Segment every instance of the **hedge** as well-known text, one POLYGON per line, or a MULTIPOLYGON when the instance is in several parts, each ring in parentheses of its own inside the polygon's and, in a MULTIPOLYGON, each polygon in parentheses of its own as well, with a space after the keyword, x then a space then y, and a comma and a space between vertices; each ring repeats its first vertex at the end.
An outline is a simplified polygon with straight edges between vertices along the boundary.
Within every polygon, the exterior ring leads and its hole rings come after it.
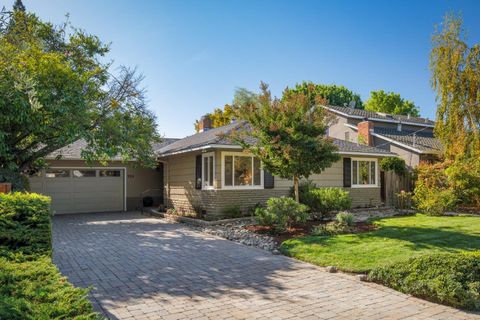
POLYGON ((378 267, 372 270, 369 275, 370 280, 387 286, 402 292, 435 302, 459 308, 475 310, 480 310, 480 252, 473 253, 445 253, 429 254, 411 258, 403 263, 398 263, 386 266, 378 267))
POLYGON ((51 250, 50 200, 48 197, 32 193, 24 193, 16 192, 7 194, 0 194, 0 250, 5 252, 22 253, 27 255, 38 254, 50 254, 51 250))
POLYGON ((0 319, 98 319, 98 315, 93 312, 93 307, 87 298, 88 290, 73 287, 61 274, 51 260, 51 241, 50 198, 32 193, 18 193, 0 194, 0 319))
POLYGON ((0 258, 0 319, 97 319, 97 314, 93 312, 92 306, 87 298, 88 290, 73 287, 60 273, 51 261, 50 257, 44 256, 34 260, 26 260, 22 262, 8 260, 5 258, 0 258))

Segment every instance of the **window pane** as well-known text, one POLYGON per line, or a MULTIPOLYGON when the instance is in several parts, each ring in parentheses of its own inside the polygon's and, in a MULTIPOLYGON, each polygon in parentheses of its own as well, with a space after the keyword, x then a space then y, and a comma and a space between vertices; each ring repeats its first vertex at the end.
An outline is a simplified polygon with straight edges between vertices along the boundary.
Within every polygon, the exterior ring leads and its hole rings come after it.
POLYGON ((45 177, 48 178, 61 178, 70 177, 70 171, 65 169, 50 169, 46 171, 45 177))
POLYGON ((261 163, 259 159, 255 158, 254 159, 254 185, 258 185, 257 186, 261 185, 261 163))
POLYGON ((376 173, 375 162, 371 161, 373 162, 370 162, 371 168, 370 180, 370 184, 374 185, 375 183, 376 185, 376 173))
POLYGON ((369 172, 370 170, 368 161, 359 161, 359 184, 365 185, 363 184, 369 184, 369 172))
POLYGON ((86 177, 95 177, 96 175, 96 174, 95 170, 74 170, 72 171, 73 177, 77 178, 86 177))
POLYGON ((213 186, 213 176, 214 172, 213 161, 213 156, 212 156, 208 158, 209 162, 209 186, 213 186))
POLYGON ((231 156, 225 156, 224 160, 225 164, 224 174, 225 182, 224 181, 225 186, 232 186, 233 166, 233 157, 231 156))
POLYGON ((240 156, 235 156, 234 167, 234 185, 239 186, 252 185, 252 157, 240 156))
POLYGON ((99 173, 100 177, 120 177, 120 170, 100 170, 99 173))
POLYGON ((352 184, 354 184, 354 185, 358 184, 357 177, 357 161, 352 161, 352 184))

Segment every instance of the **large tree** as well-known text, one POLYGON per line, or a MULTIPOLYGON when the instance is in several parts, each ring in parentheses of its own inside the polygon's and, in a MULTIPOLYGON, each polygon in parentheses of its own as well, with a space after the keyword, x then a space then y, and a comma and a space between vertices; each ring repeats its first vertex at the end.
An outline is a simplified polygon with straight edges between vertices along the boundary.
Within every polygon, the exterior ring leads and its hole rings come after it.
POLYGON ((229 136, 262 161, 263 168, 275 175, 287 179, 293 179, 295 199, 299 202, 299 179, 308 177, 312 174, 319 174, 339 159, 336 146, 325 134, 331 120, 325 110, 311 101, 310 96, 315 89, 313 85, 308 86, 306 93, 293 91, 286 89, 281 99, 273 98, 266 84, 262 83, 260 87, 261 91, 258 95, 245 89, 238 89, 235 96, 234 104, 237 109, 236 114, 242 125, 229 136))
MULTIPOLYGON (((212 127, 215 128, 223 126, 228 124, 231 122, 235 115, 234 107, 226 103, 223 109, 219 108, 215 108, 213 112, 207 114, 212 121, 212 127)), ((200 123, 197 119, 194 124, 194 125, 196 132, 199 132, 199 127, 200 123)))
POLYGON ((370 97, 365 103, 365 110, 380 112, 399 115, 410 115, 416 117, 420 116, 419 108, 412 102, 408 100, 403 99, 399 94, 392 92, 386 92, 382 90, 377 91, 371 91, 370 97))
POLYGON ((132 70, 122 66, 115 76, 110 72, 111 64, 102 62, 110 49, 95 36, 73 27, 67 23, 57 26, 41 21, 35 14, 26 12, 20 0, 16 2, 13 12, 3 10, 0 15, 0 181, 8 180, 19 183, 21 174, 30 169, 41 167, 48 154, 79 139, 84 139, 88 146, 81 154, 88 161, 99 160, 104 162, 114 156, 120 156, 124 161, 134 159, 145 165, 154 165, 151 143, 158 139, 154 117, 145 104, 144 92, 140 86, 142 78, 132 70))
POLYGON ((358 109, 363 109, 363 104, 359 94, 356 93, 343 86, 332 85, 316 84, 309 82, 304 81, 300 84, 296 84, 294 88, 288 89, 287 87, 287 91, 305 94, 311 104, 317 103, 316 102, 317 97, 321 99, 323 104, 324 103, 335 106, 352 106, 358 109))
POLYGON ((465 34, 462 28, 462 19, 452 14, 448 14, 434 34, 433 39, 433 46, 430 57, 430 66, 432 73, 432 85, 437 95, 437 106, 435 134, 441 140, 445 150, 446 158, 453 158, 457 156, 480 157, 480 45, 476 44, 471 47, 467 44, 465 34))

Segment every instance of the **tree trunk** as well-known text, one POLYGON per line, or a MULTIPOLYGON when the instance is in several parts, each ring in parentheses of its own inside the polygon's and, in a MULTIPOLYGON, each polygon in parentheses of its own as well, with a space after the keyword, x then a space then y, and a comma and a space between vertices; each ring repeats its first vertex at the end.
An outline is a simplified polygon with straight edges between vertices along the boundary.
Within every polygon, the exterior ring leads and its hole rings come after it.
POLYGON ((297 176, 295 176, 293 177, 294 183, 294 191, 295 201, 299 203, 299 180, 297 176))

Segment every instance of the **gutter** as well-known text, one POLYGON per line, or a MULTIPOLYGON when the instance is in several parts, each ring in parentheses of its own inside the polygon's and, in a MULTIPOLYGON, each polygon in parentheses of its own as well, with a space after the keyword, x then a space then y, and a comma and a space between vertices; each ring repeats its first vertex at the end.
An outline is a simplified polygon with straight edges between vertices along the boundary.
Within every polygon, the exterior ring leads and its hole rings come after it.
MULTIPOLYGON (((215 148, 230 149, 243 150, 242 146, 236 145, 209 144, 204 146, 175 151, 168 153, 157 155, 159 157, 163 157, 180 154, 190 152, 210 149, 215 148)), ((396 155, 392 153, 371 153, 365 152, 343 151, 339 151, 338 154, 345 155, 354 155, 373 156, 392 157, 396 155)))

